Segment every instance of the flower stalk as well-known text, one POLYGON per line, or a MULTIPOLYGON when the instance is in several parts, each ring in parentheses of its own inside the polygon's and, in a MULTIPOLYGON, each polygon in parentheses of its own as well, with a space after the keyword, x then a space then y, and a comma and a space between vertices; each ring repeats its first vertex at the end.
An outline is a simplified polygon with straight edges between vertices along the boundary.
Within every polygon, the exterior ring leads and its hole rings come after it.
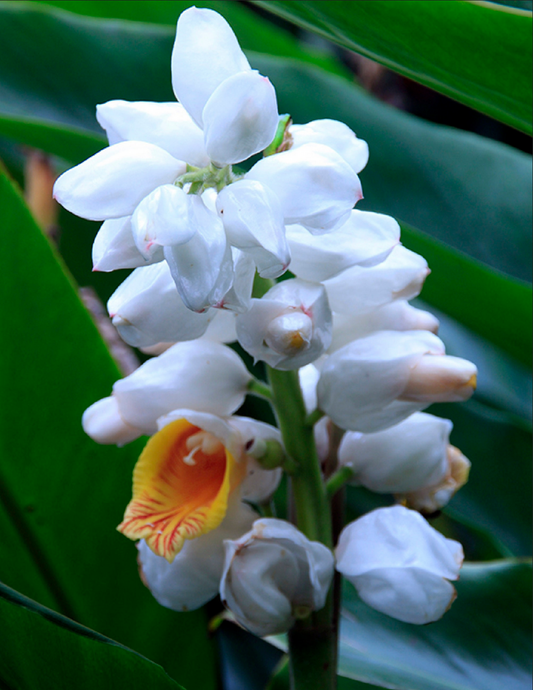
MULTIPOLYGON (((320 463, 315 444, 312 426, 308 424, 303 398, 299 384, 297 372, 293 371, 284 372, 268 367, 268 374, 273 394, 273 403, 286 451, 297 467, 291 478, 292 491, 298 529, 310 539, 321 542, 329 548, 333 547, 331 516, 328 496, 321 474, 320 463)), ((330 590, 325 607, 304 619, 297 622, 289 632, 289 645, 291 672, 291 686, 293 690, 335 690, 336 679, 337 632, 333 623, 333 596, 330 590)))

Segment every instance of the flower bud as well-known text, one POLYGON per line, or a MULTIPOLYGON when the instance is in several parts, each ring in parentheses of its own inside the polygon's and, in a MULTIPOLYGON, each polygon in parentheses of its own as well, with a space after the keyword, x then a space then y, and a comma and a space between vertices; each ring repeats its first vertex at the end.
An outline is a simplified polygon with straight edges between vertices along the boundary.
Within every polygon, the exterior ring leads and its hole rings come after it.
POLYGON ((408 401, 432 403, 437 402, 460 402, 469 399, 475 390, 477 381, 477 368, 472 362, 457 357, 449 356, 444 357, 428 355, 420 359, 411 371, 407 385, 399 399, 408 401))
POLYGON ((353 341, 382 330, 406 331, 411 330, 425 330, 437 334, 439 326, 439 320, 431 313, 414 307, 404 300, 398 300, 367 313, 356 315, 333 313, 333 321, 332 342, 327 352, 332 353, 353 341))
POLYGON ((151 260, 155 253, 161 253, 161 246, 180 245, 186 243, 195 235, 196 229, 189 221, 189 211, 190 197, 181 189, 172 184, 166 184, 157 188, 143 199, 132 215, 131 222, 134 241, 139 251, 146 260, 151 260))
POLYGON ((446 449, 446 455, 447 471, 444 477, 437 483, 416 490, 395 495, 396 500, 417 511, 427 514, 431 514, 443 508, 453 496, 468 480, 471 463, 455 446, 448 445, 446 449))
POLYGON ((388 215, 352 210, 346 222, 326 235, 313 235, 301 225, 291 225, 287 227, 287 238, 292 254, 290 269, 297 277, 311 281, 324 281, 353 266, 372 266, 384 260, 399 242, 400 228, 397 222, 388 215))
POLYGON ((369 433, 382 430, 400 422, 414 412, 422 410, 432 402, 451 401, 467 398, 472 394, 476 368, 471 363, 444 356, 444 344, 434 334, 423 331, 382 331, 353 342, 338 350, 328 357, 323 366, 317 389, 319 408, 329 416, 336 425, 344 429, 369 433))
MULTIPOLYGON (((152 434, 157 430, 157 420, 174 410, 184 408, 224 415, 233 413, 243 402, 251 376, 242 361, 234 351, 221 344, 202 339, 195 341, 175 344, 156 358, 150 359, 128 376, 116 382, 113 387, 112 403, 99 407, 91 406, 87 412, 87 433, 93 437, 92 426, 89 422, 95 412, 112 415, 112 426, 122 420, 128 425, 135 428, 138 436, 143 433, 152 434)), ((102 423, 98 414, 95 418, 102 423)), ((96 441, 98 432, 94 432, 96 441)), ((108 442, 126 442, 109 440, 108 442)))
POLYGON ((410 300, 419 294, 429 271, 426 259, 398 244, 386 259, 377 265, 369 267, 354 266, 329 279, 324 282, 332 311, 354 316, 368 313, 396 300, 410 300))
POLYGON ((82 417, 82 425, 85 433, 98 443, 105 444, 114 444, 121 446, 139 437, 143 432, 139 429, 130 425, 124 420, 120 414, 117 401, 114 396, 101 399, 85 410, 82 417))
POLYGON ((251 531, 235 541, 225 541, 226 557, 220 587, 220 596, 240 624, 258 636, 263 636, 285 632, 294 624, 295 620, 323 608, 332 578, 334 561, 331 552, 322 544, 310 541, 291 524, 278 519, 262 519, 255 522, 251 531))
POLYGON ((329 347, 331 335, 331 315, 323 285, 309 283, 296 279, 280 282, 272 288, 260 299, 252 299, 252 308, 245 314, 239 315, 237 319, 237 333, 241 346, 257 360, 264 360, 271 366, 283 370, 296 369, 317 359, 329 347))
POLYGON ((216 311, 211 309, 201 314, 189 310, 184 304, 178 293, 167 262, 160 262, 153 265, 136 269, 117 289, 108 301, 108 311, 121 337, 129 344, 135 347, 149 347, 162 342, 176 342, 196 339, 204 334, 210 321, 215 317, 216 311))
POLYGON ((459 543, 446 538, 431 527, 420 514, 400 506, 380 508, 365 515, 343 529, 336 549, 337 569, 353 584, 362 600, 371 607, 401 621, 417 624, 425 624, 438 620, 448 610, 456 596, 455 588, 448 580, 457 580, 463 559, 463 549, 459 543))
POLYGON ((163 260, 163 248, 159 247, 151 254, 151 258, 148 262, 139 251, 134 241, 131 224, 131 217, 106 220, 99 229, 94 241, 92 251, 93 271, 107 272, 122 268, 133 268, 146 266, 150 263, 158 262, 163 260))
POLYGON ((358 138, 348 126, 341 122, 327 119, 313 121, 303 125, 290 125, 289 132, 292 138, 292 149, 310 143, 318 143, 323 144, 333 149, 344 158, 357 174, 367 165, 369 155, 368 144, 363 140, 358 138))
POLYGON ((355 203, 363 197, 359 179, 344 159, 332 149, 321 144, 313 143, 266 157, 256 163, 246 175, 246 180, 255 180, 270 188, 278 197, 286 223, 299 223, 313 232, 320 233, 329 231, 347 220, 355 203))
POLYGON ((439 483, 449 474, 448 449, 448 440, 453 425, 450 421, 420 412, 415 413, 399 424, 377 433, 365 434, 358 432, 346 432, 339 447, 339 463, 352 469, 354 474, 352 482, 379 493, 400 493, 413 492, 439 483))

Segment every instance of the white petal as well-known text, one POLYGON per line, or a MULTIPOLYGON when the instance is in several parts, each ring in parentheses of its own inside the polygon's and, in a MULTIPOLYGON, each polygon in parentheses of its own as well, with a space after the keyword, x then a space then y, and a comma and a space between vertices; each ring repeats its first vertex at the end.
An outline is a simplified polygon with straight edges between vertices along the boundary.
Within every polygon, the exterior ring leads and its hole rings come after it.
POLYGON ((457 357, 447 356, 432 356, 428 355, 420 359, 411 372, 407 385, 399 399, 406 401, 421 402, 428 404, 435 402, 461 402, 469 399, 475 390, 477 382, 477 368, 472 362, 457 357))
POLYGON ((319 406, 340 428, 368 433, 379 431, 400 422, 412 413, 428 406, 429 402, 406 402, 397 400, 405 390, 413 368, 425 354, 444 354, 444 345, 434 334, 423 331, 409 331, 403 332, 383 331, 352 342, 329 356, 323 366, 317 389, 319 406))
POLYGON ((195 227, 189 222, 189 207, 190 197, 181 189, 171 184, 160 186, 143 199, 134 211, 131 222, 133 237, 138 250, 147 260, 161 253, 161 246, 179 245, 189 241, 194 235, 196 231, 195 227))
POLYGON ((210 96, 223 81, 236 73, 250 70, 249 64, 237 41, 232 29, 222 16, 215 11, 191 7, 181 14, 178 21, 176 37, 172 54, 172 83, 175 95, 198 125, 202 127, 202 112, 210 96))
POLYGON ((340 465, 350 466, 354 473, 354 483, 362 485, 373 491, 381 493, 396 493, 411 492, 426 487, 432 486, 442 481, 448 472, 447 450, 452 423, 448 420, 419 412, 414 414, 399 424, 383 431, 371 434, 362 434, 358 432, 346 432, 341 442, 338 453, 340 465))
POLYGON ((192 540, 186 540, 185 544, 171 564, 164 557, 155 555, 143 540, 138 544, 140 565, 147 585, 158 602, 165 607, 181 612, 197 609, 218 594, 224 559, 223 539, 235 539, 250 528, 256 514, 250 507, 243 503, 235 501, 229 505, 224 520, 218 528, 192 540))
POLYGON ((262 277, 275 279, 285 271, 290 261, 290 253, 286 238, 282 212, 276 195, 264 185, 251 180, 241 180, 224 188, 217 197, 217 210, 223 223, 229 242, 252 256, 262 277))
POLYGON ((304 125, 291 125, 289 130, 293 140, 292 149, 308 143, 319 143, 329 146, 342 156, 355 172, 359 173, 367 164, 369 155, 368 146, 365 140, 358 139, 353 131, 342 122, 326 119, 312 121, 304 125))
POLYGON ((176 159, 159 147, 149 143, 134 141, 136 142, 122 142, 104 149, 79 165, 67 171, 59 177, 54 186, 54 198, 64 207, 76 215, 92 220, 103 220, 131 215, 141 200, 158 186, 172 182, 186 170, 186 163, 176 159))
POLYGON ((142 429, 147 433, 155 433, 157 419, 175 409, 186 408, 224 416, 230 414, 240 407, 244 399, 251 376, 237 354, 227 346, 201 339, 194 341, 178 343, 156 358, 149 360, 130 375, 114 384, 113 391, 117 399, 121 415, 127 423, 142 429))
POLYGON ((300 607, 310 611, 323 608, 333 573, 333 558, 331 552, 322 544, 311 542, 291 524, 281 520, 263 519, 255 522, 252 530, 235 542, 225 541, 226 556, 220 591, 221 598, 241 624, 259 636, 263 636, 287 631, 294 622, 294 614, 300 607))
POLYGON ((82 419, 83 430, 95 441, 102 444, 116 444, 121 446, 137 438, 142 434, 141 430, 128 424, 122 417, 119 411, 117 402, 115 396, 112 396, 102 399, 90 406, 84 413, 82 419))
POLYGON ((303 226, 293 225, 287 227, 287 238, 292 256, 290 270, 297 276, 306 280, 319 281, 326 280, 355 265, 374 265, 384 260, 399 242, 400 228, 398 224, 392 217, 381 214, 353 210, 345 224, 325 235, 311 235, 303 226))
MULTIPOLYGON (((224 296, 221 305, 225 310, 230 310, 236 313, 245 313, 250 308, 253 285, 255 274, 255 265, 252 256, 232 247, 234 278, 232 287, 224 296)), ((232 334, 235 328, 234 322, 232 334)))
POLYGON ((307 413, 309 414, 315 410, 317 406, 317 394, 316 389, 320 374, 320 373, 314 364, 309 364, 299 369, 298 373, 299 377, 299 381, 307 413))
POLYGON ((105 221, 100 228, 95 238, 92 250, 93 270, 106 272, 124 268, 134 268, 164 260, 162 248, 153 253, 151 260, 147 261, 142 255, 135 244, 133 237, 130 217, 111 219, 105 221))
POLYGON ((407 622, 421 624, 431 622, 441 617, 455 598, 454 589, 446 580, 456 580, 463 560, 463 550, 459 543, 446 538, 435 530, 417 513, 400 506, 375 510, 345 527, 341 533, 336 551, 338 570, 352 582, 365 602, 386 614, 407 622))
POLYGON ((211 95, 204 108, 202 115, 206 150, 211 160, 220 167, 230 164, 238 163, 265 149, 271 142, 275 136, 278 123, 278 114, 275 90, 269 80, 254 70, 238 73, 223 81, 211 95))
POLYGON ((269 187, 279 198, 286 223, 299 223, 316 233, 328 231, 346 221, 355 203, 362 198, 361 185, 357 176, 343 158, 332 149, 320 144, 307 144, 298 148, 266 157, 256 163, 246 175, 246 179, 255 180, 269 187))
POLYGON ((165 258, 168 263, 179 293, 187 307, 194 311, 202 311, 211 306, 222 305, 224 296, 233 284, 233 266, 231 250, 221 222, 218 217, 206 208, 201 198, 193 195, 189 197, 189 220, 190 228, 195 230, 194 236, 186 244, 165 247, 165 258))
POLYGON ((280 282, 272 288, 260 299, 254 299, 249 311, 237 317, 237 333, 240 345, 257 360, 264 360, 271 366, 284 370, 296 369, 317 359, 321 356, 330 344, 331 332, 331 314, 322 285, 294 279, 280 282))
POLYGON ((426 330, 436 334, 439 327, 439 320, 428 312, 416 308, 410 305, 404 300, 397 300, 372 311, 357 315, 352 315, 333 313, 333 333, 332 342, 328 351, 332 353, 351 342, 381 330, 396 330, 400 331, 413 330, 426 330))
POLYGON ((216 309, 214 318, 210 322, 206 331, 202 337, 209 340, 220 343, 229 343, 237 341, 236 326, 236 313, 225 309, 216 309))
POLYGON ((97 106, 97 119, 102 128, 106 130, 110 145, 125 141, 144 141, 162 148, 176 158, 194 166, 203 167, 209 165, 209 158, 205 152, 203 132, 194 122, 181 103, 130 102, 122 100, 114 100, 97 106))
POLYGON ((166 262, 161 262, 152 266, 137 269, 121 284, 108 301, 108 310, 121 337, 129 344, 135 347, 148 347, 161 342, 175 342, 191 340, 202 336, 215 314, 213 310, 200 314, 191 311, 185 306, 178 293, 166 262))
POLYGON ((353 266, 334 277, 324 281, 331 307, 333 311, 353 315, 365 314, 397 299, 406 300, 412 299, 418 295, 429 272, 426 260, 421 256, 401 246, 396 246, 386 259, 375 266, 369 267, 353 266))

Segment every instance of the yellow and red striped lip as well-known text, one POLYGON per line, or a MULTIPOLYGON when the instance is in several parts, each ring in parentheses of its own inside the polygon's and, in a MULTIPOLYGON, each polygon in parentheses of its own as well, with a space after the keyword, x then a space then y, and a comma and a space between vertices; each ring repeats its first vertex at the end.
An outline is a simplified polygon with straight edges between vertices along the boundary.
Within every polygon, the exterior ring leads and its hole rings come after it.
POLYGON ((218 527, 226 513, 229 493, 244 479, 246 466, 244 462, 238 462, 216 437, 183 419, 178 419, 165 426, 149 440, 135 467, 133 475, 133 497, 126 509, 123 521, 117 529, 132 540, 143 538, 154 553, 172 562, 186 540, 195 538, 218 527))

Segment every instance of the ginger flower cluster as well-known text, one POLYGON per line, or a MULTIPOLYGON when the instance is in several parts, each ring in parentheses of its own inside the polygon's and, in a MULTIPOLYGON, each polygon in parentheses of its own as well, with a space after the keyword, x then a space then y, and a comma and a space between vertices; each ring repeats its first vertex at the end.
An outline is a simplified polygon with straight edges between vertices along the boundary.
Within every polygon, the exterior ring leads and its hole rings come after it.
POLYGON ((59 177, 53 194, 65 208, 85 218, 104 221, 93 243, 94 270, 134 269, 107 302, 110 316, 125 342, 156 355, 114 386, 110 396, 93 404, 83 415, 84 430, 98 442, 122 445, 144 434, 150 437, 133 473, 133 495, 118 530, 137 542, 143 579, 161 605, 183 612, 201 606, 218 594, 239 623, 260 636, 282 632, 325 604, 335 567, 352 582, 365 602, 384 613, 415 624, 437 620, 452 603, 462 557, 461 545, 438 534, 422 516, 440 510, 467 479, 470 462, 448 442, 452 423, 422 412, 430 403, 467 400, 475 389, 476 367, 468 361, 446 355, 435 317, 408 304, 419 294, 429 270, 424 258, 400 245, 400 225, 391 217, 354 208, 363 195, 358 175, 368 161, 368 145, 342 123, 326 119, 298 125, 278 112, 275 90, 269 80, 251 68, 227 22, 213 10, 190 8, 179 17, 171 67, 176 103, 110 101, 97 107, 97 119, 108 135, 109 147, 59 177), (239 409, 256 382, 238 354, 226 344, 235 342, 256 361, 281 372, 297 371, 307 411, 316 416, 315 435, 319 455, 326 459, 333 437, 341 438, 336 471, 374 492, 394 495, 397 505, 367 514, 342 530, 335 553, 285 520, 261 517, 291 460, 279 428, 239 414, 239 409))

